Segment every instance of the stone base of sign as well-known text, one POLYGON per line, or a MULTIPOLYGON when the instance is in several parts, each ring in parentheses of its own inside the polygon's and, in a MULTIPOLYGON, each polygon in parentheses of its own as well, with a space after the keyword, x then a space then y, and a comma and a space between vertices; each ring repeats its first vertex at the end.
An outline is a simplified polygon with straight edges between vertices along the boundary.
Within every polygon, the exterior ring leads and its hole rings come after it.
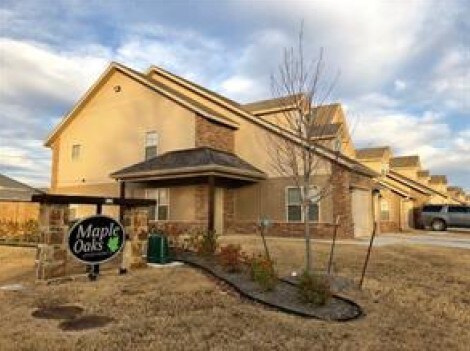
MULTIPOLYGON (((69 228, 68 219, 68 205, 64 204, 40 204, 40 211, 39 222, 41 234, 41 241, 37 248, 36 261, 36 276, 38 280, 46 280, 64 277, 67 275, 85 271, 85 264, 76 261, 68 252, 66 244, 67 233, 69 228)), ((123 261, 127 261, 126 268, 134 269, 139 268, 146 267, 146 260, 143 256, 143 251, 145 248, 148 235, 147 208, 124 208, 124 225, 126 233, 129 237, 125 245, 129 247, 127 258, 123 261)))

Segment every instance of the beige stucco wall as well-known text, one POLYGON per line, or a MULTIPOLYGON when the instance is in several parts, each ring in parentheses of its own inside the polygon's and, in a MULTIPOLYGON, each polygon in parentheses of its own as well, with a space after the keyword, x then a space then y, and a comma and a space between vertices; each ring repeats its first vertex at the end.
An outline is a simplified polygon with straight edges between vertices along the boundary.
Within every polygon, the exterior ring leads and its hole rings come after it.
MULTIPOLYGON (((295 185, 290 178, 271 178, 256 184, 238 188, 234 192, 235 209, 234 212, 235 220, 240 221, 257 221, 259 218, 266 217, 274 221, 286 221, 287 216, 286 211, 286 187, 295 185)), ((327 196, 321 200, 319 204, 320 214, 319 222, 330 223, 333 221, 333 205, 331 196, 327 196)), ((326 177, 322 176, 313 178, 311 183, 321 185, 325 184, 326 177)))
POLYGON ((146 132, 155 131, 159 134, 158 153, 163 153, 167 151, 195 147, 195 122, 194 113, 172 101, 154 92, 121 73, 114 71, 98 92, 75 117, 75 118, 61 134, 59 142, 57 185, 58 188, 81 184, 93 184, 110 182, 109 174, 119 169, 144 160, 146 132), (81 157, 77 160, 72 160, 71 152, 73 144, 81 144, 81 157), (113 90, 115 86, 121 86, 121 91, 117 93, 113 90))

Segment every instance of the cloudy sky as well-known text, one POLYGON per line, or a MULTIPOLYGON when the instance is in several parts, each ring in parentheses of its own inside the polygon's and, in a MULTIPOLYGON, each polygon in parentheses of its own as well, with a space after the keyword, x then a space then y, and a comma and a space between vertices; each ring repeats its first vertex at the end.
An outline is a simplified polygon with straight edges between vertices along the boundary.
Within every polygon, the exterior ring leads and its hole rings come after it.
POLYGON ((435 174, 447 174, 451 183, 470 189, 470 20, 470 3, 466 1, 441 1, 425 0, 379 1, 219 1, 50 1, 46 0, 18 1, 3 0, 0 4, 0 172, 35 185, 48 185, 50 169, 50 151, 42 146, 45 136, 113 59, 141 71, 153 63, 242 102, 271 97, 269 79, 279 62, 284 47, 294 44, 302 19, 305 25, 306 54, 314 58, 323 47, 328 72, 340 74, 332 98, 346 107, 356 147, 392 145, 395 155, 420 154, 423 165, 435 174))

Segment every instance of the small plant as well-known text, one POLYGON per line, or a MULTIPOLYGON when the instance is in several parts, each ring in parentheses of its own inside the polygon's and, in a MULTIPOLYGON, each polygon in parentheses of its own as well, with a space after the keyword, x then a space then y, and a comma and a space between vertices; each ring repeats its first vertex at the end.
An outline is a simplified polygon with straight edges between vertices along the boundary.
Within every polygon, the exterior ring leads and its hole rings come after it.
POLYGON ((259 284, 264 291, 270 291, 274 289, 278 281, 277 275, 274 268, 274 262, 265 256, 261 255, 255 256, 253 255, 248 261, 251 279, 259 284))
POLYGON ((331 296, 331 291, 330 284, 327 277, 317 274, 311 273, 304 271, 301 276, 299 282, 298 288, 300 297, 303 302, 310 303, 316 305, 325 305, 331 296))
POLYGON ((207 256, 212 255, 216 252, 218 246, 217 239, 217 234, 214 232, 208 231, 210 232, 197 232, 190 237, 187 242, 189 248, 193 249, 195 251, 199 254, 207 256))
POLYGON ((242 267, 243 259, 243 254, 241 250, 241 245, 229 244, 228 245, 221 247, 218 256, 218 260, 225 270, 231 273, 240 272, 242 267))

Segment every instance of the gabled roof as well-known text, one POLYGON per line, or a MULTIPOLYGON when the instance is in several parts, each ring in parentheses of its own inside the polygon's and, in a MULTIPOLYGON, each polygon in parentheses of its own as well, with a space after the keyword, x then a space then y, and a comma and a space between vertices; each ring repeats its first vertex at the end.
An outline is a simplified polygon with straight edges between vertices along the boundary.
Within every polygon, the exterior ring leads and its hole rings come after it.
POLYGON ((462 187, 454 186, 449 186, 446 188, 450 191, 459 192, 459 193, 463 193, 463 189, 462 187))
POLYGON ((338 123, 330 123, 332 124, 327 124, 318 126, 312 130, 312 134, 311 134, 313 138, 325 138, 336 137, 338 133, 341 129, 341 125, 338 123))
POLYGON ((390 165, 392 168, 411 167, 419 167, 420 165, 420 161, 419 156, 415 155, 411 156, 406 156, 394 157, 390 159, 390 165))
POLYGON ((238 176, 249 177, 253 179, 262 179, 266 178, 265 173, 255 167, 234 154, 207 147, 200 147, 198 148, 187 149, 168 152, 161 155, 114 172, 110 176, 116 179, 127 179, 139 177, 159 177, 168 176, 172 177, 213 172, 225 173, 238 176))
POLYGON ((287 96, 269 99, 261 100, 249 103, 242 105, 244 109, 256 115, 261 114, 264 112, 268 112, 274 110, 283 110, 291 108, 296 106, 296 102, 302 100, 304 94, 295 94, 287 96))
POLYGON ((389 146, 384 147, 364 148, 356 150, 356 155, 357 159, 363 160, 370 159, 382 159, 385 155, 387 152, 391 153, 391 150, 389 146))
POLYGON ((418 177, 428 177, 430 176, 430 172, 427 170, 419 170, 417 173, 418 177))
POLYGON ((429 183, 434 184, 447 184, 447 177, 444 175, 431 175, 430 178, 429 183))
POLYGON ((328 104, 319 106, 315 106, 312 110, 312 113, 311 113, 314 118, 314 122, 316 125, 320 125, 329 124, 333 122, 333 118, 337 112, 341 109, 341 104, 337 103, 331 103, 333 104, 328 104))
POLYGON ((33 194, 41 194, 44 192, 37 189, 8 177, 4 175, 0 174, 0 201, 30 201, 33 194))
POLYGON ((175 90, 154 81, 142 74, 130 68, 115 62, 112 62, 105 71, 72 109, 63 119, 46 139, 45 145, 49 147, 60 132, 71 122, 78 112, 100 87, 101 85, 109 75, 115 71, 119 71, 134 80, 146 86, 156 92, 167 97, 200 115, 233 128, 237 128, 238 124, 229 118, 218 113, 207 107, 180 93, 175 90))
MULTIPOLYGON (((219 104, 237 114, 241 117, 262 128, 305 147, 308 147, 305 141, 299 140, 294 133, 275 124, 257 117, 245 109, 240 105, 194 83, 169 72, 157 67, 153 66, 147 71, 147 75, 153 72, 160 74, 175 83, 185 87, 193 92, 205 97, 211 101, 219 104)), ((339 154, 335 151, 321 145, 317 144, 311 148, 318 154, 332 161, 340 164, 352 170, 371 177, 378 175, 376 172, 347 156, 339 154)), ((341 108, 339 104, 332 104, 330 108, 341 108)))
POLYGON ((241 105, 239 103, 232 100, 209 89, 206 88, 194 82, 188 80, 180 76, 174 74, 160 67, 152 65, 146 70, 145 76, 153 81, 155 81, 150 77, 152 73, 157 73, 171 79, 176 79, 185 84, 186 85, 190 85, 197 90, 201 91, 205 94, 210 95, 227 103, 237 108, 241 108, 241 105))
POLYGON ((439 195, 443 195, 428 187, 409 178, 399 173, 395 172, 391 170, 387 173, 386 177, 390 178, 400 183, 412 188, 417 191, 428 195, 431 193, 438 193, 439 195))

